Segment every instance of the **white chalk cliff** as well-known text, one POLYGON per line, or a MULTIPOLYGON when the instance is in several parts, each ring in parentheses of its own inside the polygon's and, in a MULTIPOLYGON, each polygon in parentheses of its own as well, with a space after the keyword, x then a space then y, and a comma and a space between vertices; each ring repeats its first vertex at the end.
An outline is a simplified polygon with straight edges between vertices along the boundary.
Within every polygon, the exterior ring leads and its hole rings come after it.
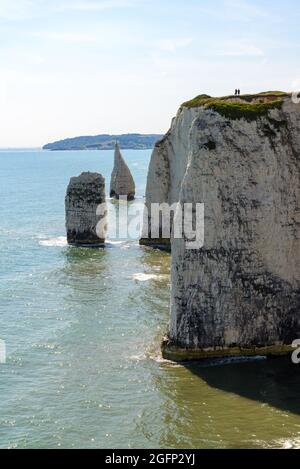
MULTIPOLYGON (((151 215, 151 202, 205 203, 205 230, 204 247, 197 249, 186 249, 186 239, 174 239, 171 235, 172 269, 171 315, 168 337, 163 345, 163 356, 176 360, 228 355, 279 354, 288 352, 293 340, 300 338, 300 106, 293 103, 290 95, 278 93, 265 93, 258 95, 212 99, 204 95, 182 105, 168 133, 155 147, 149 168, 146 203, 151 215)), ((146 229, 142 244, 170 243, 169 239, 150 240, 146 229)))
POLYGON ((115 146, 114 162, 114 166, 111 177, 110 188, 110 197, 114 197, 118 199, 121 196, 127 196, 127 200, 133 200, 135 196, 135 185, 134 180, 130 171, 120 151, 119 145, 117 142, 115 146))

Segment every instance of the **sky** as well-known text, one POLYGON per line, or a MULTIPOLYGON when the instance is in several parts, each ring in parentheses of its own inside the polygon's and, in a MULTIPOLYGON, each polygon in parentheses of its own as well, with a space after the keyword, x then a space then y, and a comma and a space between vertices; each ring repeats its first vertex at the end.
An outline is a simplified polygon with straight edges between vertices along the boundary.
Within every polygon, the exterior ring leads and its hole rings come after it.
POLYGON ((106 133, 166 133, 171 121, 181 103, 199 94, 205 93, 214 96, 230 95, 237 87, 246 93, 273 90, 286 91, 300 89, 300 2, 296 0, 180 0, 0 0, 0 147, 39 147, 46 143, 73 136, 106 133))

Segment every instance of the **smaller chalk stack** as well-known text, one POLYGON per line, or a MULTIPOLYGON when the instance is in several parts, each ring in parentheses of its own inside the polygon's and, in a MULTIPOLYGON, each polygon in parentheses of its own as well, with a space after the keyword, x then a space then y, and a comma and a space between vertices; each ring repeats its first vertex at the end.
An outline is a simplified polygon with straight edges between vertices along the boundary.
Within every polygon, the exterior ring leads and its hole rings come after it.
POLYGON ((110 196, 118 199, 122 196, 127 196, 127 200, 133 200, 135 196, 135 185, 134 180, 130 171, 120 151, 119 145, 116 141, 115 147, 114 164, 113 171, 111 176, 110 191, 110 196))
POLYGON ((65 201, 66 222, 67 240, 70 245, 92 246, 99 246, 104 244, 107 228, 107 215, 105 191, 105 179, 100 173, 83 172, 80 176, 71 178, 67 189, 65 201))

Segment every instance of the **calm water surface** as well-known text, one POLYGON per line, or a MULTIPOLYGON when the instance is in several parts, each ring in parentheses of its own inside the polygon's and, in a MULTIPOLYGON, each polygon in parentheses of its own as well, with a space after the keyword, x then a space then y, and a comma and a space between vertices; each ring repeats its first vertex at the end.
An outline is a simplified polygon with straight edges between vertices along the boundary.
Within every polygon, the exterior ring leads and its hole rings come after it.
MULTIPOLYGON (((106 249, 79 249, 66 246, 64 224, 64 195, 69 178, 85 170, 99 171, 109 180, 113 162, 113 152, 0 152, 0 252, 0 338, 7 342, 7 364, 0 366, 0 448, 15 447, 19 448, 94 447, 183 448, 300 447, 300 388, 299 369, 287 359, 221 364, 209 363, 183 367, 165 362, 160 358, 159 343, 168 323, 170 258, 168 254, 142 247, 134 240, 111 243, 106 249)), ((135 178, 139 198, 144 194, 150 151, 123 151, 135 178)))

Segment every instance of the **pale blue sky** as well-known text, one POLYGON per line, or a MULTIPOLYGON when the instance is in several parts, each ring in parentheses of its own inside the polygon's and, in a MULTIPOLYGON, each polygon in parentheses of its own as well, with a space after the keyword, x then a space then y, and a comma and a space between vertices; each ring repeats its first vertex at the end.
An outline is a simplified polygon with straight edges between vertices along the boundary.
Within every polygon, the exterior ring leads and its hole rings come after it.
POLYGON ((85 134, 139 132, 165 132, 180 103, 198 94, 227 95, 239 86, 243 92, 253 92, 273 89, 290 90, 300 86, 300 5, 298 0, 259 0, 0 0, 0 147, 38 146, 56 139, 85 134))

